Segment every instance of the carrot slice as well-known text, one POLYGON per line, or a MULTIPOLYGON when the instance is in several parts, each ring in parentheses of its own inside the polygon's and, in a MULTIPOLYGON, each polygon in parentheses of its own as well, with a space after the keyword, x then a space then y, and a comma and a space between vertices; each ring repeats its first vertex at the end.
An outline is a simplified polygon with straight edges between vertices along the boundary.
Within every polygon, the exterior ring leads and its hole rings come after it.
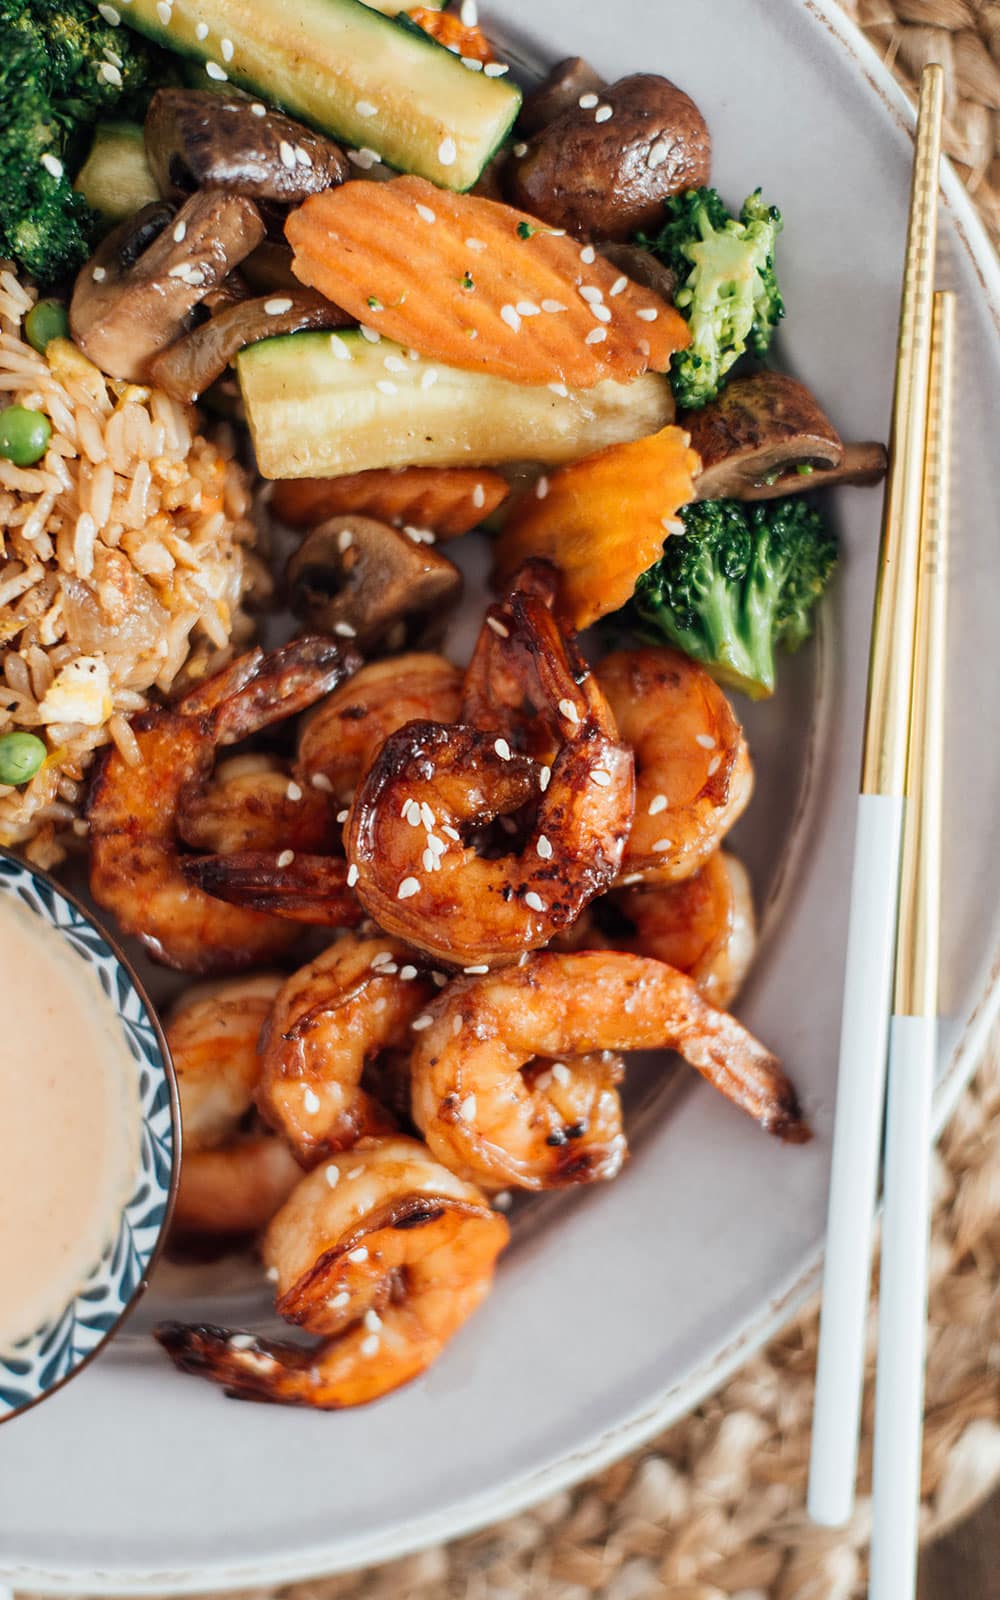
POLYGON ((688 447, 689 436, 677 427, 669 426, 638 441, 612 446, 559 470, 523 499, 506 525, 494 552, 498 577, 503 582, 530 557, 543 557, 560 568, 559 614, 574 627, 582 628, 627 603, 638 577, 658 559, 679 508, 694 497, 694 477, 700 470, 700 457, 688 447))
POLYGON ((311 527, 335 515, 355 514, 367 516, 398 526, 409 525, 433 530, 440 538, 452 538, 470 530, 492 514, 509 493, 509 485, 499 473, 487 469, 418 467, 398 469, 372 469, 334 478, 286 480, 277 482, 270 505, 278 518, 294 527, 311 527))
POLYGON ((690 342, 685 319, 649 289, 638 286, 592 250, 518 210, 478 196, 447 192, 418 177, 404 176, 381 183, 357 180, 310 197, 287 221, 286 234, 294 252, 293 271, 301 281, 318 289, 371 329, 416 350, 429 359, 535 386, 553 382, 589 389, 605 378, 625 383, 650 368, 665 372, 672 353, 690 342))
POLYGON ((473 60, 491 64, 495 59, 490 43, 478 25, 468 26, 454 13, 419 6, 408 10, 407 16, 439 43, 449 48, 456 48, 459 55, 466 60, 473 60))

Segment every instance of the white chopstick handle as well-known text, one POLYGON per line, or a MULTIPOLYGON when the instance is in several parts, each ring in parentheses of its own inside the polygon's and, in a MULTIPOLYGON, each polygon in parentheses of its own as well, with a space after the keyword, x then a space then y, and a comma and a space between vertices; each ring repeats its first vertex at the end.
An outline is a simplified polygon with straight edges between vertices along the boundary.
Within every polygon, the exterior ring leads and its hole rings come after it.
POLYGON ((894 1016, 891 1020, 884 1195, 873 1482, 874 1507, 869 1600, 910 1600, 916 1587, 926 1333, 933 1090, 937 1049, 937 1018, 894 1016))
POLYGON ((853 1508, 863 1379, 872 1233, 877 1189, 898 896, 903 798, 863 794, 859 800, 842 1019, 808 1503, 809 1514, 818 1523, 839 1527, 849 1519, 853 1508))

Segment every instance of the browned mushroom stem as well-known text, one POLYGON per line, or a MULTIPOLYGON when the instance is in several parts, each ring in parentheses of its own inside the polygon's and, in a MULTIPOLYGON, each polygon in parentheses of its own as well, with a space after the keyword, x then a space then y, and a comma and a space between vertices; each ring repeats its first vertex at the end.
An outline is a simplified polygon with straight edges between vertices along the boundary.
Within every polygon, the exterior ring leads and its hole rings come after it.
POLYGON ((581 95, 598 92, 605 87, 605 80, 581 57, 569 57, 555 64, 543 82, 525 96, 518 119, 518 133, 531 137, 572 107, 578 106, 581 95))
POLYGON ((188 330, 195 310, 262 239, 265 229, 255 206, 245 197, 209 190, 193 195, 175 216, 170 206, 155 202, 109 234, 77 276, 70 305, 70 324, 73 338, 86 355, 109 376, 130 381, 143 381, 153 357, 188 330))
POLYGON ((374 519, 358 516, 338 516, 313 529, 289 562, 288 575, 293 609, 313 626, 353 641, 364 652, 381 643, 394 650, 408 647, 431 632, 462 593, 462 577, 455 565, 427 544, 413 540, 406 532, 374 519))
POLYGON ((769 482, 746 486, 739 498, 748 501, 759 501, 834 485, 870 486, 880 481, 885 475, 887 468, 887 450, 881 442, 867 441, 844 444, 842 459, 838 466, 801 471, 796 468, 781 474, 769 482))
POLYGON ((691 444, 702 459, 702 472, 696 483, 699 499, 744 498, 748 488, 764 486, 773 476, 795 471, 799 465, 827 468, 839 467, 844 448, 836 431, 804 384, 788 375, 771 371, 734 378, 715 401, 699 410, 682 414, 681 421, 691 435, 691 444))
POLYGON ((598 253, 623 272, 634 282, 652 290, 668 303, 672 303, 677 284, 676 275, 654 255, 638 246, 623 242, 608 242, 597 246, 598 253))
POLYGON ((309 329, 337 328, 352 325, 352 319, 318 292, 300 287, 293 292, 238 301, 225 308, 158 355, 149 368, 152 381, 182 404, 192 404, 225 370, 238 352, 248 345, 273 336, 309 329))
POLYGON ((342 183, 351 171, 344 155, 334 142, 279 113, 261 108, 255 114, 251 99, 205 91, 169 88, 157 90, 150 103, 144 127, 147 157, 156 183, 163 195, 179 199, 197 188, 211 187, 282 205, 298 204, 309 195, 342 183))

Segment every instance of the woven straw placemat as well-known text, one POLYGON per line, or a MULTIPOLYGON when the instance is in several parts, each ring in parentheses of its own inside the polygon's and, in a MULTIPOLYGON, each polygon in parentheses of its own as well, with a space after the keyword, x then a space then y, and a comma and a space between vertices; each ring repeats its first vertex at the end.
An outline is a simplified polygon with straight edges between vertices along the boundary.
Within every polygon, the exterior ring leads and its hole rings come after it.
MULTIPOLYGON (((591 1480, 491 1529, 382 1567, 284 1588, 281 1600, 605 1600, 853 1600, 864 1593, 869 1515, 871 1385, 866 1396, 861 1498, 851 1527, 832 1533, 813 1528, 803 1513, 818 1322, 814 1304, 716 1395, 640 1451, 591 1480)), ((922 1535, 929 1540, 968 1515, 1000 1480, 1000 1034, 943 1136, 936 1159, 923 1489, 922 1535)), ((908 88, 927 61, 942 61, 946 74, 946 148, 963 174, 994 239, 1000 239, 1000 0, 848 0, 847 7, 908 88)), ((254 1590, 251 1600, 268 1600, 269 1591, 254 1590)))

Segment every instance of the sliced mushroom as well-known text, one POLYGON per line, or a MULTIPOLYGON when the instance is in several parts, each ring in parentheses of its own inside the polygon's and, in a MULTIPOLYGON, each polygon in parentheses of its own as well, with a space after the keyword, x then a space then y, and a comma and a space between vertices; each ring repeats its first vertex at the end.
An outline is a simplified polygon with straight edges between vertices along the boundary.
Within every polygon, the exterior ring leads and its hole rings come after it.
POLYGON ((292 250, 286 243, 267 239, 246 259, 241 270, 252 290, 259 294, 283 293, 301 288, 301 284, 292 271, 292 250))
POLYGON ((525 96, 518 120, 518 132, 530 138, 571 108, 579 105, 581 96, 599 92, 605 87, 605 80, 581 57, 570 57, 559 61, 540 85, 525 96))
POLYGON ((264 226, 254 205, 244 197, 208 190, 192 196, 176 215, 168 204, 150 205, 109 234, 76 278, 70 308, 70 327, 75 342, 98 367, 112 377, 136 382, 143 381, 153 357, 189 329, 195 310, 263 238, 264 226))
POLYGON ((333 517, 312 531, 287 565, 292 607, 314 627, 354 641, 363 652, 381 644, 401 650, 428 636, 462 594, 462 576, 452 562, 422 541, 375 519, 357 516, 333 517))
POLYGON ((158 90, 151 100, 145 123, 146 156, 161 193, 177 199, 201 187, 219 188, 256 199, 290 205, 344 181, 351 171, 342 150, 330 140, 275 111, 253 112, 254 102, 243 97, 196 90, 170 88, 158 90))
POLYGON ((673 297, 677 287, 676 275, 654 255, 636 245, 622 242, 609 242, 598 246, 598 253, 622 271, 634 282, 652 290, 669 304, 673 302, 673 297))
POLYGON ((837 432, 805 385, 788 375, 771 371, 733 379, 714 402, 681 418, 702 461, 702 471, 697 483, 699 499, 744 498, 749 488, 764 486, 771 477, 795 471, 801 465, 826 468, 839 467, 844 449, 837 432))
POLYGON ((881 442, 867 441, 844 444, 842 461, 837 466, 826 468, 795 468, 760 484, 747 486, 739 497, 747 501, 759 501, 838 484, 846 485, 869 486, 879 482, 885 475, 887 468, 887 450, 881 442))
POLYGON ((352 325, 352 319, 318 292, 300 287, 293 292, 238 301, 221 310, 157 356, 149 368, 152 381, 182 404, 192 404, 225 370, 238 352, 248 345, 272 337, 308 329, 338 328, 352 325))

